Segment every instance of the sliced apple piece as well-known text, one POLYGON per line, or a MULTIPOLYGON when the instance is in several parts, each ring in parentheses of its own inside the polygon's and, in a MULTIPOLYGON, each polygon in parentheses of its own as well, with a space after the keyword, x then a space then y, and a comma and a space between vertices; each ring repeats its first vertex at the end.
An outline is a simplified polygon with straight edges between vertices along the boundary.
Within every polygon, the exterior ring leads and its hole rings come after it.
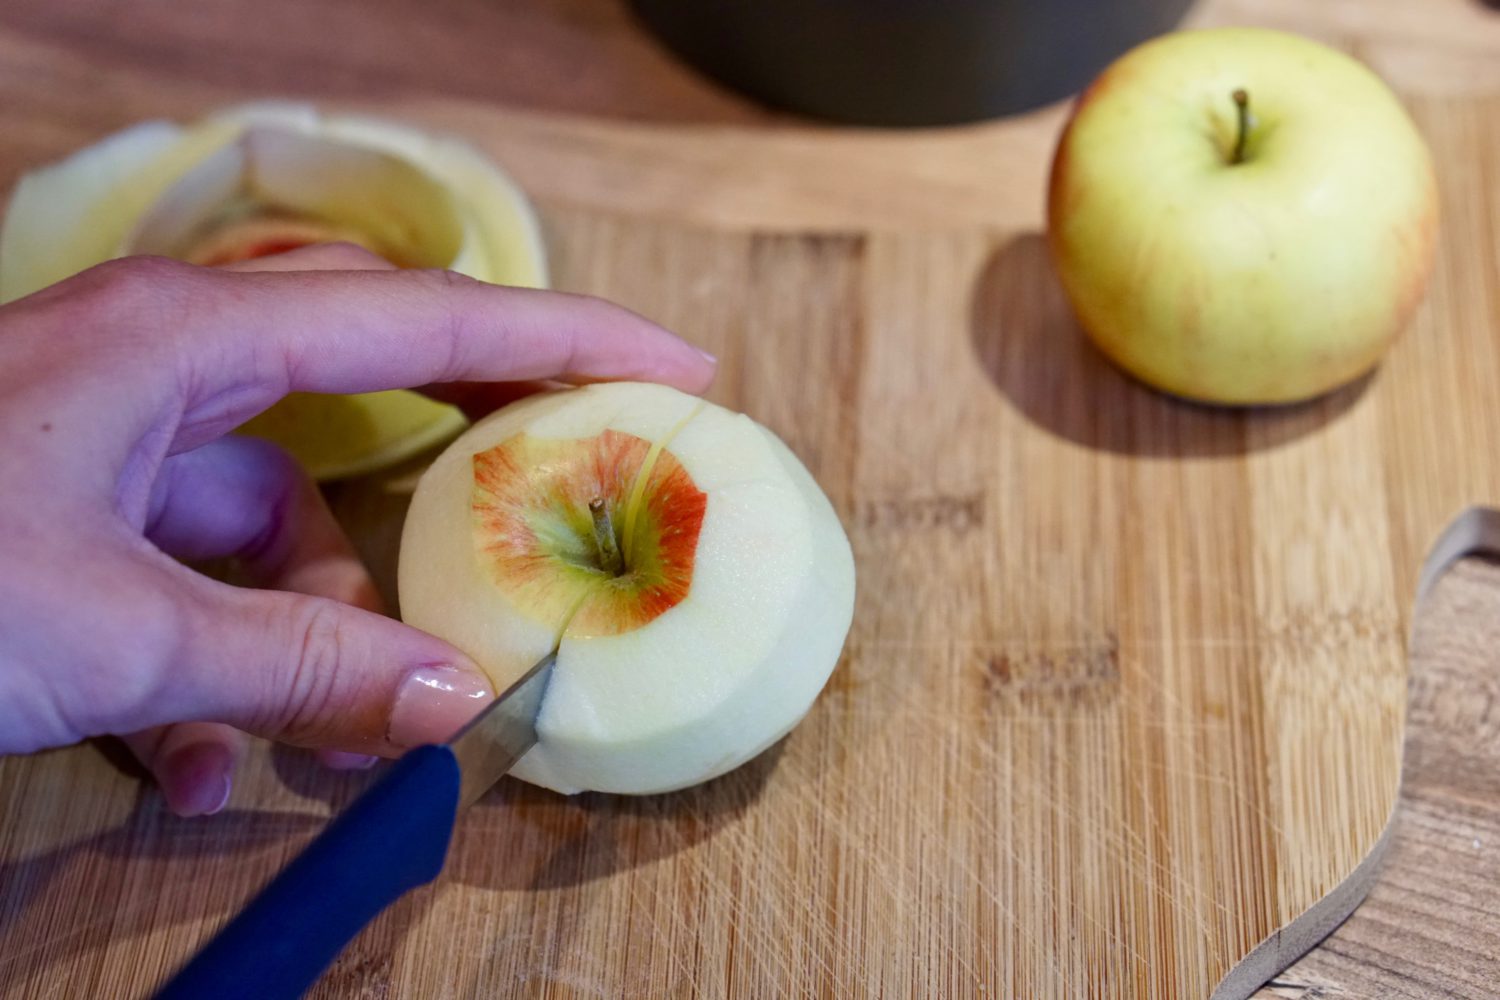
POLYGON ((690 785, 733 769, 774 743, 804 716, 834 668, 851 622, 854 588, 853 559, 837 515, 809 473, 779 439, 749 418, 661 386, 619 382, 543 394, 507 407, 477 424, 452 444, 424 475, 413 498, 402 538, 399 584, 402 618, 455 644, 475 659, 502 689, 555 646, 558 662, 538 720, 539 742, 512 773, 557 791, 659 792, 690 785))

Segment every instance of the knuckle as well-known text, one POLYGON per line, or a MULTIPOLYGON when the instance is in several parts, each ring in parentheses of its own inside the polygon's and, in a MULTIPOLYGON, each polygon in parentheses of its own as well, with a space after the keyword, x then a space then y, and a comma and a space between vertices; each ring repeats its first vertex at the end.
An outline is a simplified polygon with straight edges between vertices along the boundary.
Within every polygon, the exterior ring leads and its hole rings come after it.
POLYGON ((332 602, 310 597, 296 599, 291 613, 293 637, 280 692, 281 716, 272 727, 297 740, 314 740, 332 730, 332 717, 336 714, 339 677, 345 658, 346 638, 343 627, 343 616, 332 602))
POLYGON ((464 305, 467 296, 486 283, 456 271, 444 269, 430 269, 422 272, 421 280, 434 289, 445 318, 435 333, 442 338, 446 348, 446 356, 438 366, 435 381, 444 381, 461 376, 466 370, 469 351, 468 342, 474 332, 464 305))
MULTIPOLYGON (((150 339, 147 334, 163 325, 163 314, 180 295, 186 266, 164 258, 132 257, 107 261, 84 270, 7 307, 6 319, 32 335, 25 339, 33 346, 47 349, 41 356, 58 355, 74 364, 97 355, 101 346, 114 349, 124 342, 150 339)), ((13 350, 20 341, 8 336, 6 345, 13 350)))
POLYGON ((146 310, 158 308, 177 295, 185 282, 191 279, 193 269, 188 265, 165 257, 135 256, 108 261, 81 273, 76 279, 85 298, 114 312, 121 310, 146 310))
POLYGON ((147 356, 176 349, 172 342, 192 301, 191 291, 197 268, 165 257, 127 257, 105 262, 78 274, 60 287, 61 301, 71 312, 62 325, 78 337, 108 336, 112 346, 147 356))
POLYGON ((438 268, 440 269, 431 269, 426 272, 430 279, 446 290, 466 290, 484 284, 476 278, 455 270, 438 268))

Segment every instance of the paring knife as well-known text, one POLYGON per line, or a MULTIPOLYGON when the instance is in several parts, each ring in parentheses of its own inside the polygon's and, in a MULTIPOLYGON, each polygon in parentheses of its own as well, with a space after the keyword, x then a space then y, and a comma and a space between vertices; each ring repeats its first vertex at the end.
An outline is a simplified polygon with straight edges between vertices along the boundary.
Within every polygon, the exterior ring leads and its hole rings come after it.
POLYGON ((447 744, 424 746, 408 752, 315 840, 164 986, 156 1000, 293 1000, 309 989, 342 949, 372 919, 409 890, 432 881, 442 869, 457 816, 508 771, 536 742, 535 722, 555 661, 555 652, 542 659, 447 744))

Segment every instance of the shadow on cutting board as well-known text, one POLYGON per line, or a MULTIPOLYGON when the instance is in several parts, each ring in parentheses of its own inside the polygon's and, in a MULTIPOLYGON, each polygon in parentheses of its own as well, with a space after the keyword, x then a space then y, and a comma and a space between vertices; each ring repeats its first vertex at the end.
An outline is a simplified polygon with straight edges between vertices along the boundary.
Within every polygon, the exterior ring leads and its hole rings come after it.
MULTIPOLYGON (((785 738, 740 768, 702 785, 660 795, 636 796, 593 793, 565 796, 510 778, 503 779, 464 815, 456 828, 443 879, 496 890, 544 890, 578 885, 659 860, 703 841, 744 814, 761 794, 785 747, 785 738)), ((335 809, 349 797, 307 753, 279 746, 271 754, 278 777, 292 790, 305 797, 328 800, 335 809)))
MULTIPOLYGON (((53 968, 76 968, 71 958, 123 940, 141 939, 162 928, 216 918, 224 908, 226 883, 243 882, 245 897, 285 862, 288 851, 322 824, 317 817, 292 812, 232 810, 208 821, 179 819, 167 813, 154 792, 143 790, 140 801, 124 822, 93 836, 0 867, 0 986, 28 989, 11 978, 19 967, 32 973, 30 988, 67 986, 54 980, 53 968), (6 960, 27 959, 14 969, 6 960), (149 893, 140 892, 141 883, 153 887, 149 893), (212 883, 217 891, 204 891, 212 883)), ((55 995, 88 995, 81 985, 76 992, 55 995)))
POLYGON ((1128 455, 1190 458, 1242 455, 1295 440, 1343 417, 1360 402, 1377 372, 1315 401, 1279 407, 1224 408, 1192 403, 1161 393, 1126 375, 1094 347, 1075 319, 1051 262, 1043 235, 1026 232, 1001 245, 981 271, 971 301, 972 341, 981 366, 998 389, 1030 422, 1057 436, 1094 449, 1128 455))
MULTIPOLYGON (((129 939, 146 940, 167 927, 204 922, 203 936, 245 902, 327 824, 319 815, 287 810, 232 809, 214 817, 185 820, 169 815, 156 792, 143 784, 135 806, 123 821, 97 834, 20 860, 0 863, 0 996, 13 985, 11 961, 23 955, 33 988, 77 956, 129 939)), ((418 923, 444 884, 456 882, 490 889, 535 892, 575 886, 656 861, 701 842, 732 823, 756 801, 781 753, 784 741, 737 770, 704 785, 665 795, 639 797, 593 794, 565 797, 506 778, 464 816, 455 833, 445 870, 436 885, 408 894, 354 941, 326 975, 322 986, 341 996, 387 979, 401 939, 418 923)), ((291 790, 342 811, 380 772, 336 773, 324 768, 305 752, 279 747, 270 754, 276 774, 291 790)), ((106 753, 119 766, 139 774, 138 766, 106 753)))

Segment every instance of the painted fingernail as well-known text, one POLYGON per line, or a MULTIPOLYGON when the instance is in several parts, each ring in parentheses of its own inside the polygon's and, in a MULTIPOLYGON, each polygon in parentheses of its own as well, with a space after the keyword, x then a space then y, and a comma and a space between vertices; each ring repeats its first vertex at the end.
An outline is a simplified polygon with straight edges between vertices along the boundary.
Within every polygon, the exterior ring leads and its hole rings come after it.
POLYGON ((718 358, 713 354, 700 348, 697 348, 698 354, 711 364, 717 364, 718 358))
POLYGON ((342 751, 330 750, 319 751, 318 757, 322 764, 329 768, 337 770, 365 770, 374 766, 381 759, 372 755, 342 751))
POLYGON ((446 741, 494 698, 494 692, 486 679, 475 670, 442 664, 419 667, 408 676, 398 691, 392 710, 388 730, 388 740, 395 745, 406 747, 446 741))
POLYGON ((185 817, 214 815, 224 809, 228 802, 232 786, 233 755, 227 747, 211 743, 196 743, 174 750, 160 765, 158 776, 169 809, 178 816, 185 817))

